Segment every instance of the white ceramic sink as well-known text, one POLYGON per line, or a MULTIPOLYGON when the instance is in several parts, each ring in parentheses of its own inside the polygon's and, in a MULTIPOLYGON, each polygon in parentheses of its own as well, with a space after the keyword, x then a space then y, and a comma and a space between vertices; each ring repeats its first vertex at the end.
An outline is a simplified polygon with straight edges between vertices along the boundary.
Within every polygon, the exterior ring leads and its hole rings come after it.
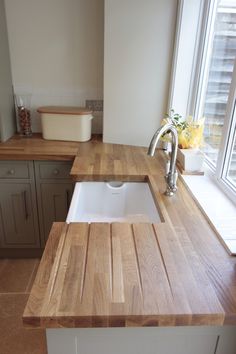
POLYGON ((68 223, 73 222, 127 222, 131 223, 138 222, 146 222, 157 223, 161 221, 148 184, 144 182, 77 182, 75 188, 70 207, 66 222, 68 223))

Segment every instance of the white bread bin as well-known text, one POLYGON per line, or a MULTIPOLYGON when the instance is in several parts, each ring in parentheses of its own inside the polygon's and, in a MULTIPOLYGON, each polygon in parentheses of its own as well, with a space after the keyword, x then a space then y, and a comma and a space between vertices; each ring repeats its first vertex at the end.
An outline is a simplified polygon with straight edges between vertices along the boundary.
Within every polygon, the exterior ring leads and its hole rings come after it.
POLYGON ((82 107, 76 107, 54 106, 45 106, 37 109, 37 112, 39 112, 41 117, 42 130, 43 138, 49 140, 77 141, 83 142, 91 139, 91 124, 93 116, 92 115, 92 111, 82 107))

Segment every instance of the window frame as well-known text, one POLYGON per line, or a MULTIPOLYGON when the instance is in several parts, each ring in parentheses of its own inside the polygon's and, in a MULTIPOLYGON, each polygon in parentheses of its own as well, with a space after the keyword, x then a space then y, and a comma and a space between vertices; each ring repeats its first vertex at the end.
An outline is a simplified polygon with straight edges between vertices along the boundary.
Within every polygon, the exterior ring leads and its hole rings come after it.
POLYGON ((226 115, 222 135, 222 140, 216 168, 216 177, 219 184, 224 188, 226 192, 230 198, 232 191, 234 194, 236 197, 236 186, 227 178, 227 174, 229 167, 231 155, 233 151, 234 143, 236 132, 236 59, 235 59, 231 85, 228 100, 226 111, 226 115), (229 187, 229 192, 227 191, 229 187))
MULTIPOLYGON (((203 7, 202 20, 200 27, 200 37, 196 54, 197 60, 200 65, 195 67, 194 74, 194 81, 198 83, 195 88, 192 89, 191 95, 190 112, 195 117, 199 117, 203 116, 203 105, 202 103, 205 97, 207 82, 208 84, 209 68, 213 44, 214 28, 217 7, 219 0, 207 0, 203 7), (210 50, 209 47, 210 42, 211 43, 210 50)), ((217 183, 234 203, 236 203, 236 187, 227 177, 227 173, 235 137, 236 119, 236 59, 235 61, 234 68, 226 110, 226 112, 222 134, 220 149, 217 159, 216 166, 205 156, 205 160, 211 170, 212 170, 214 178, 217 183)))
MULTIPOLYGON (((206 72, 210 62, 212 49, 213 46, 211 44, 211 51, 206 52, 205 49, 213 39, 214 33, 214 24, 216 16, 216 12, 217 4, 219 0, 208 0, 204 3, 201 16, 202 18, 199 30, 200 33, 198 47, 196 50, 197 63, 202 63, 194 68, 194 82, 198 84, 192 88, 191 96, 190 109, 194 118, 198 115, 201 116, 203 115, 203 111, 200 112, 200 106, 204 106, 200 103, 202 103, 204 96, 203 92, 206 92, 207 80, 204 80, 206 76, 206 72), (210 16, 210 21, 208 20, 210 16), (204 68, 202 71, 202 66, 204 68)), ((207 76, 209 76, 209 72, 207 76)))
MULTIPOLYGON (((206 58, 204 55, 204 44, 209 41, 212 29, 209 22, 209 16, 211 16, 211 21, 213 24, 213 13, 216 17, 216 7, 219 0, 178 0, 178 8, 176 22, 175 41, 173 54, 172 67, 170 79, 170 85, 167 109, 169 111, 173 108, 184 117, 190 115, 197 118, 197 101, 198 97, 197 93, 202 89, 201 64, 206 58), (184 92, 181 88, 185 88, 184 92)), ((230 130, 231 125, 224 123, 224 137, 222 140, 222 147, 220 150, 221 156, 221 161, 224 161, 224 164, 218 165, 216 175, 216 168, 206 160, 208 167, 206 173, 211 176, 228 197, 236 204, 236 194, 229 188, 225 170, 226 167, 229 162, 229 157, 225 155, 225 151, 233 139, 227 141, 225 138, 230 130)), ((234 120, 232 124, 236 124, 234 120)))

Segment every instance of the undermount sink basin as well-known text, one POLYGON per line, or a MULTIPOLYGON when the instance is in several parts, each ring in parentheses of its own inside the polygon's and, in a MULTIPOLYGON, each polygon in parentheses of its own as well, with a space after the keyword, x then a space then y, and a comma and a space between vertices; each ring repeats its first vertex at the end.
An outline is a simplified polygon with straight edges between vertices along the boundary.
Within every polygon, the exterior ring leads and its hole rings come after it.
POLYGON ((75 188, 70 207, 66 221, 67 223, 74 222, 126 222, 130 223, 139 222, 147 222, 156 223, 161 222, 161 220, 152 196, 148 183, 144 182, 77 182, 75 188))

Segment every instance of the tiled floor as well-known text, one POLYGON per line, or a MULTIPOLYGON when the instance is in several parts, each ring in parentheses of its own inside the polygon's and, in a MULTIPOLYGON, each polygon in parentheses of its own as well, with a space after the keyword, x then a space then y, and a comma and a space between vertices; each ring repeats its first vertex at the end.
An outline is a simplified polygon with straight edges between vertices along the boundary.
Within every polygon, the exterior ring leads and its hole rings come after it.
POLYGON ((24 328, 22 324, 22 316, 37 269, 38 268, 39 260, 35 259, 0 259, 0 354, 47 354, 45 331, 38 329, 32 329, 24 328))

